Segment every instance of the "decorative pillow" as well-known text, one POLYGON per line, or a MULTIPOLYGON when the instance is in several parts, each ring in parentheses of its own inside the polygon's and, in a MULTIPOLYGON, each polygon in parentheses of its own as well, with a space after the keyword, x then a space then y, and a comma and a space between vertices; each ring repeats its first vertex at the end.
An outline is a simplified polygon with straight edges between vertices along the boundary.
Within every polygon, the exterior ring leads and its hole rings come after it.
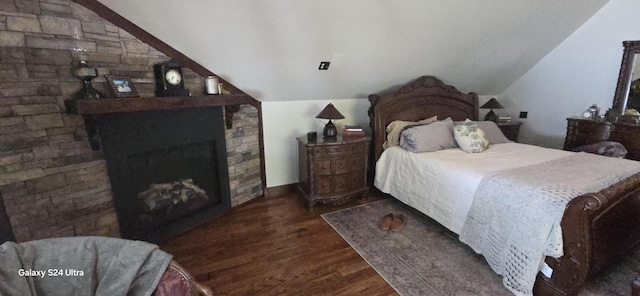
POLYGON ((400 133, 404 130, 409 126, 422 125, 431 123, 437 121, 437 115, 429 118, 415 122, 409 121, 403 121, 399 120, 393 121, 386 127, 387 140, 383 143, 383 149, 394 146, 398 146, 399 143, 400 133))
POLYGON ((493 144, 508 143, 513 142, 507 138, 503 133, 496 123, 492 121, 477 121, 473 123, 475 123, 484 133, 486 138, 489 142, 489 144, 493 144))
POLYGON ((454 126, 454 136, 457 143, 460 148, 464 151, 468 153, 479 153, 485 150, 489 147, 489 142, 486 138, 484 132, 479 128, 477 124, 472 121, 467 119, 465 122, 460 125, 454 126))
POLYGON ((429 152, 456 147, 456 143, 453 134, 453 122, 451 118, 440 121, 438 121, 425 125, 416 126, 408 128, 401 133, 400 140, 400 147, 414 153, 429 152))
POLYGON ((584 145, 572 149, 572 151, 577 152, 584 152, 596 154, 611 157, 624 158, 628 151, 622 144, 618 142, 608 141, 602 141, 597 143, 584 145))

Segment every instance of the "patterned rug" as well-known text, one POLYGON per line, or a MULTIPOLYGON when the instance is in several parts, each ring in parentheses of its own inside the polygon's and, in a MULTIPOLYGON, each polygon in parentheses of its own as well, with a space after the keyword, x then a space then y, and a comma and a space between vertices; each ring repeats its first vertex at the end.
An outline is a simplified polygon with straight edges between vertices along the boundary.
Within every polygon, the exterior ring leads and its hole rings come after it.
MULTIPOLYGON (((472 249, 457 240, 457 236, 433 220, 394 199, 387 199, 321 215, 400 295, 512 295, 509 291, 502 286, 502 278, 494 273, 481 255, 476 254, 472 249), (380 219, 388 213, 404 214, 407 222, 405 229, 398 232, 380 230, 377 225, 380 219)), ((636 248, 628 257, 605 270, 582 290, 580 295, 629 295, 631 282, 640 274, 640 248, 636 248)))

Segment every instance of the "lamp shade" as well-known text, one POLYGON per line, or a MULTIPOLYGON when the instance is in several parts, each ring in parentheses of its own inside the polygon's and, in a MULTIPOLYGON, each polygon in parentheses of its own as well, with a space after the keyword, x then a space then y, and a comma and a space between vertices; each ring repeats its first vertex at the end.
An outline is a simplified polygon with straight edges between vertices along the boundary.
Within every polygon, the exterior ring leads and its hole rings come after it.
POLYGON ((344 119, 345 117, 335 108, 333 104, 329 103, 316 117, 316 118, 323 119, 344 119))
POLYGON ((481 106, 480 108, 487 109, 500 109, 504 108, 495 98, 491 98, 491 99, 481 106))

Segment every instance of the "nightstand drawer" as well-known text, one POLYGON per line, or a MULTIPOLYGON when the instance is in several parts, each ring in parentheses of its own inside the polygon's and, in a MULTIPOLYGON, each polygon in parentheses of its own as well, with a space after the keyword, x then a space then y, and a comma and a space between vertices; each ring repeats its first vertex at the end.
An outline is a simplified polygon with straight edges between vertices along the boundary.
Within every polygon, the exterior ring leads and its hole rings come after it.
POLYGON ((331 159, 318 159, 316 162, 316 174, 319 175, 331 175, 332 173, 332 164, 333 160, 331 159))
POLYGON ((345 157, 339 157, 331 159, 316 159, 316 166, 315 173, 320 176, 324 175, 343 174, 361 170, 363 163, 365 160, 362 154, 356 154, 345 157))
POLYGON ((344 158, 339 158, 335 160, 335 173, 340 174, 347 173, 360 170, 362 167, 364 159, 361 154, 357 154, 344 158))
POLYGON ((331 145, 319 147, 315 147, 313 150, 314 156, 337 156, 363 152, 366 149, 364 141, 363 143, 354 143, 342 145, 331 145))
POLYGON ((315 185, 317 194, 323 194, 338 193, 360 188, 364 186, 364 179, 362 171, 357 171, 352 173, 346 174, 329 176, 317 177, 315 185))

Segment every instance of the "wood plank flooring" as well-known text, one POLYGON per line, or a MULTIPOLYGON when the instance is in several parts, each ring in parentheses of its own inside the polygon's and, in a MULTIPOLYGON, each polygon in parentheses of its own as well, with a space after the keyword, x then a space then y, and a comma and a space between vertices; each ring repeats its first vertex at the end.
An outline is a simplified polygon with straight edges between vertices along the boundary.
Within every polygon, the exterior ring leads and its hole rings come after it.
POLYGON ((215 295, 398 295, 396 291, 347 244, 333 228, 322 219, 321 214, 381 199, 373 193, 367 198, 354 200, 343 206, 317 205, 310 211, 295 193, 276 198, 261 197, 234 208, 228 213, 161 244, 160 248, 173 255, 175 260, 182 265, 201 283, 210 286, 215 295))

